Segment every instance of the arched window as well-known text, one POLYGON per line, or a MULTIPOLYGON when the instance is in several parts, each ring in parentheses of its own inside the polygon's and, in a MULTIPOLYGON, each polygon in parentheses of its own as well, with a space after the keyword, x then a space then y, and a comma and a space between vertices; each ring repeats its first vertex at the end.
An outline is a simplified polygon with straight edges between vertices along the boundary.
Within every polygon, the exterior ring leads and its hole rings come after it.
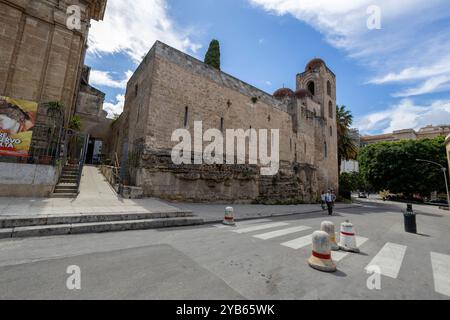
POLYGON ((329 117, 332 118, 334 117, 333 103, 330 101, 329 102, 329 117))
POLYGON ((330 96, 331 98, 332 93, 331 86, 331 82, 329 81, 327 81, 327 92, 328 96, 330 96))
POLYGON ((307 86, 309 92, 314 96, 315 94, 315 83, 312 81, 310 81, 307 86))

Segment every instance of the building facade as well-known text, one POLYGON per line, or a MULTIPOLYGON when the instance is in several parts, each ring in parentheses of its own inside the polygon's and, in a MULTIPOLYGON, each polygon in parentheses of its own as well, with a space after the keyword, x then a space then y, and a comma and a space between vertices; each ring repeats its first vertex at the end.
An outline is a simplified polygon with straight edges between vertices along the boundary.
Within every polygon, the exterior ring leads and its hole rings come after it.
POLYGON ((283 88, 270 95, 227 74, 212 68, 200 61, 160 42, 156 42, 128 83, 124 111, 120 118, 112 126, 110 159, 118 158, 128 168, 123 174, 128 183, 143 188, 145 195, 173 200, 194 201, 229 201, 270 203, 313 202, 318 200, 321 191, 329 187, 338 189, 337 133, 336 128, 336 78, 321 59, 313 59, 302 73, 298 74, 296 91, 283 88), (203 130, 217 129, 223 132, 227 129, 269 129, 280 129, 280 169, 275 176, 261 176, 260 165, 175 165, 171 158, 171 150, 177 144, 170 139, 174 131, 181 128, 188 129, 194 137, 194 125, 195 121, 202 121, 203 130))
POLYGON ((377 135, 365 136, 361 137, 361 146, 363 146, 380 142, 391 142, 405 140, 417 140, 431 138, 441 137, 445 137, 450 134, 450 125, 443 125, 437 126, 429 125, 417 131, 413 129, 407 129, 395 131, 392 133, 377 135))
POLYGON ((42 103, 53 101, 59 101, 65 106, 64 115, 67 122, 74 113, 86 49, 90 20, 103 20, 107 0, 0 0, 0 96, 4 96, 42 103), (79 30, 75 29, 70 30, 67 25, 69 16, 67 8, 72 5, 78 5, 81 11, 81 25, 79 30))
MULTIPOLYGON (((103 20, 107 0, 0 0, 0 97, 23 101, 37 106, 37 110, 23 112, 15 108, 16 113, 32 122, 32 138, 27 143, 29 147, 23 156, 8 156, 3 153, 0 157, 1 174, 0 179, 0 196, 16 196, 23 197, 34 196, 43 197, 51 195, 60 176, 57 160, 61 157, 61 147, 64 143, 64 129, 77 111, 86 118, 85 134, 95 131, 88 121, 87 116, 93 105, 102 108, 104 95, 81 81, 87 44, 87 39, 91 20, 103 20), (73 18, 80 23, 74 28, 70 22, 73 18)), ((95 115, 91 115, 90 120, 101 119, 103 115, 98 109, 95 115)), ((0 127, 0 132, 12 134, 8 129, 0 127)), ((5 107, 0 116, 5 116, 5 107)))

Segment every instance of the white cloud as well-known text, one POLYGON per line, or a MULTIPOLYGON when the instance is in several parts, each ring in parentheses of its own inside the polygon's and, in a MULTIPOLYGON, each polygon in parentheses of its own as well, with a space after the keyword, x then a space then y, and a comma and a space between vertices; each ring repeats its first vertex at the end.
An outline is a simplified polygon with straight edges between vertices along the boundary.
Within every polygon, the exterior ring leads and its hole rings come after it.
POLYGON ((126 89, 126 86, 128 81, 134 73, 130 70, 129 70, 124 74, 124 78, 117 80, 118 79, 113 79, 113 73, 109 72, 96 70, 92 70, 90 74, 90 78, 89 81, 92 86, 102 86, 121 89, 126 89))
POLYGON ((450 89, 450 75, 446 75, 444 76, 440 76, 431 78, 427 80, 422 84, 417 87, 407 89, 401 92, 396 93, 392 96, 397 97, 408 97, 421 95, 431 93, 448 90, 450 89))
POLYGON ((420 95, 450 88, 437 83, 442 79, 437 76, 450 76, 450 28, 448 22, 445 26, 442 22, 450 18, 450 2, 446 0, 413 0, 403 1, 381 0, 247 0, 252 4, 274 14, 281 15, 289 14, 310 25, 322 33, 330 44, 347 52, 349 56, 370 67, 375 76, 369 82, 373 84, 383 84, 396 82, 401 84, 415 82, 416 86, 400 92, 398 96, 420 95), (381 30, 368 30, 367 25, 368 15, 367 8, 372 5, 377 5, 381 10, 381 30))
POLYGON ((450 123, 450 100, 440 100, 424 105, 416 105, 411 99, 404 99, 398 104, 385 111, 370 114, 355 120, 355 126, 359 129, 362 134, 371 134, 376 133, 381 130, 385 133, 389 133, 398 130, 413 128, 413 129, 417 130, 430 124, 446 124, 450 123))
POLYGON ((120 94, 116 96, 116 102, 114 103, 107 102, 103 104, 103 109, 108 112, 108 118, 113 118, 116 114, 120 115, 123 111, 124 106, 125 102, 125 96, 121 94, 120 94))
POLYGON ((160 40, 181 50, 196 52, 201 46, 190 39, 190 30, 186 29, 181 30, 177 28, 171 19, 168 14, 167 0, 135 0, 131 1, 115 0, 108 0, 106 12, 104 21, 97 22, 93 21, 89 39, 89 51, 95 54, 124 52, 130 56, 136 63, 140 62, 156 40, 160 40))

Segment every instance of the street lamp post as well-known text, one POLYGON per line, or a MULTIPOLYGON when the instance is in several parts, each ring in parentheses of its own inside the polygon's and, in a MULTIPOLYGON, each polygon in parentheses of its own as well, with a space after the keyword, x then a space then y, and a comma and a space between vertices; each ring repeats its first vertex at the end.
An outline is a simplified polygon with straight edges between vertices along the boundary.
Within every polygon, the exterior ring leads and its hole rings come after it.
POLYGON ((448 184, 447 177, 447 168, 446 168, 440 164, 432 161, 420 159, 416 159, 416 161, 420 162, 424 162, 439 166, 443 172, 445 181, 447 196, 447 198, 448 208, 450 212, 450 196, 448 184))

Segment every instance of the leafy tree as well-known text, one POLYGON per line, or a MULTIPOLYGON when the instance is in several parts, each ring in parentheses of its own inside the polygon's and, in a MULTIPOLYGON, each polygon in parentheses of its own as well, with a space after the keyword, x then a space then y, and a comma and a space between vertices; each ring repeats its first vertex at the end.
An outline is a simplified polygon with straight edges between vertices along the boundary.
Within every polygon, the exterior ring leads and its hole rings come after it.
POLYGON ((221 65, 220 60, 220 45, 218 40, 212 40, 210 44, 209 48, 205 56, 205 58, 204 62, 208 65, 219 70, 221 65))
POLYGON ((399 194, 401 193, 410 198, 416 193, 420 194, 425 196, 434 191, 443 192, 445 188, 444 178, 440 167, 416 161, 416 159, 421 159, 433 161, 447 167, 446 151, 443 137, 433 139, 417 140, 405 140, 397 142, 384 142, 367 146, 360 150, 358 157, 361 172, 363 176, 373 187, 376 191, 389 190, 393 193, 399 194))
POLYGON ((339 182, 339 190, 340 194, 343 198, 350 199, 351 197, 351 192, 360 191, 368 191, 372 189, 372 188, 365 180, 362 174, 357 172, 349 173, 345 172, 340 175, 339 182))
POLYGON ((353 123, 353 116, 350 111, 344 106, 337 106, 337 111, 336 115, 338 140, 338 156, 339 172, 341 172, 341 168, 342 160, 351 160, 356 159, 358 151, 358 147, 354 139, 352 138, 350 130, 351 126, 353 123))
POLYGON ((69 123, 68 127, 72 130, 78 132, 80 132, 82 129, 82 123, 81 119, 78 115, 74 115, 76 116, 73 116, 69 123))

